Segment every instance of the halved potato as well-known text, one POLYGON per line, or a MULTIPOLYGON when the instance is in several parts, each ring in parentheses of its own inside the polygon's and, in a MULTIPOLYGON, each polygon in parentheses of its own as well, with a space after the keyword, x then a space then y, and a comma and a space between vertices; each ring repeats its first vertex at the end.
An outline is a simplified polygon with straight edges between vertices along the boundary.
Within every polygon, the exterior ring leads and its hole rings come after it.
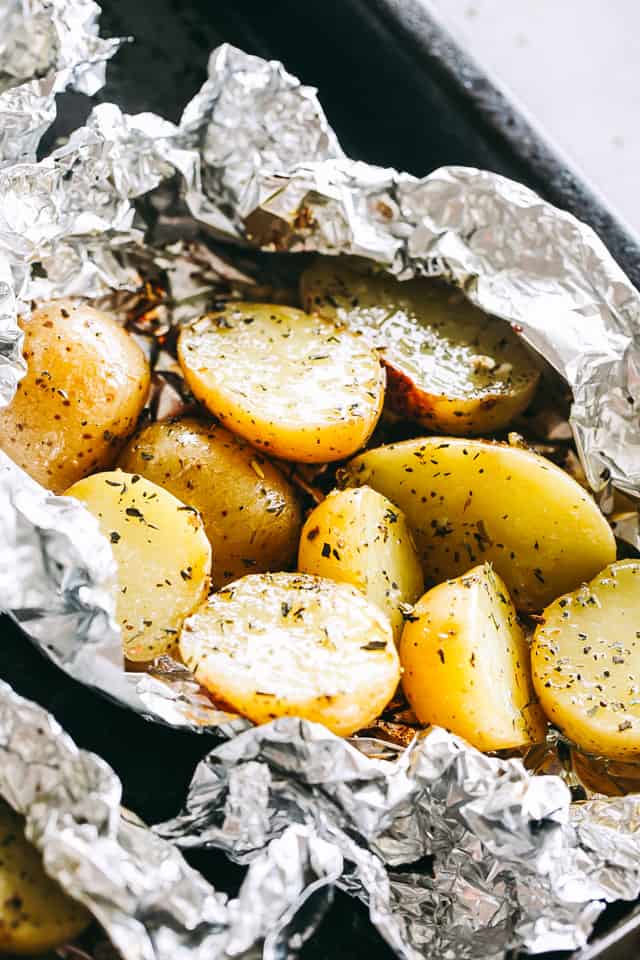
POLYGON ((185 503, 199 509, 213 552, 212 581, 215 589, 247 573, 287 569, 294 563, 302 518, 296 493, 279 469, 248 444, 219 425, 188 418, 150 424, 131 440, 120 457, 119 464, 125 471, 139 474, 167 489, 185 503))
POLYGON ((517 609, 537 612, 562 592, 571 590, 615 559, 615 542, 611 530, 592 498, 566 473, 546 459, 527 450, 499 443, 455 438, 429 437, 370 449, 352 460, 343 472, 342 481, 349 486, 370 485, 404 510, 421 556, 427 586, 458 576, 479 562, 490 562, 506 584, 517 609))
POLYGON ((334 461, 350 455, 366 443, 382 410, 385 376, 376 353, 361 337, 293 308, 270 304, 231 303, 224 311, 207 315, 181 330, 177 353, 187 381, 196 397, 229 428, 263 450, 281 459, 308 462, 334 461))
POLYGON ((208 593, 211 550, 199 513, 160 487, 141 477, 117 470, 93 475, 78 482, 66 491, 66 495, 77 498, 97 517, 102 534, 110 540, 118 570, 118 585, 116 613, 122 632, 124 654, 129 660, 143 662, 174 651, 183 621, 202 601, 208 593))
POLYGON ((584 751, 621 760, 638 760, 640 756, 640 561, 624 560, 610 565, 591 581, 574 592, 561 597, 545 609, 542 621, 536 629, 532 648, 532 665, 534 685, 542 706, 550 720, 584 751))
POLYGON ((429 429, 460 436, 494 432, 507 426, 531 402, 540 374, 517 334, 503 321, 487 315, 468 301, 460 291, 438 279, 423 278, 401 282, 348 258, 318 258, 301 276, 301 295, 305 309, 362 332, 380 352, 388 372, 387 404, 394 412, 418 421, 429 429))
POLYGON ((24 820, 8 806, 4 800, 0 800, 0 953, 12 955, 32 955, 55 949, 81 933, 91 923, 91 917, 84 907, 67 896, 56 882, 45 873, 40 854, 24 837, 24 820))
POLYGON ((386 498, 368 487, 332 492, 311 512, 304 526, 299 544, 298 565, 299 571, 354 585, 389 617, 396 641, 400 638, 404 622, 401 604, 411 604, 423 593, 424 583, 420 562, 403 513, 386 498))
POLYGON ((22 323, 25 335, 24 352, 29 371, 19 385, 13 403, 0 410, 0 447, 36 481, 58 493, 77 480, 96 470, 111 466, 115 462, 122 442, 133 431, 148 394, 150 379, 148 364, 140 348, 110 315, 86 305, 55 302, 36 310, 28 321, 22 323))
POLYGON ((180 637, 181 656, 200 682, 217 698, 258 724, 283 716, 296 716, 323 723, 336 734, 347 736, 374 721, 395 692, 401 671, 391 628, 386 616, 351 586, 303 574, 250 574, 216 593, 185 624, 180 637))
POLYGON ((410 704, 421 723, 439 725, 461 736, 480 750, 500 750, 544 740, 547 724, 543 713, 536 701, 531 680, 529 646, 504 583, 487 563, 429 590, 414 607, 414 616, 405 625, 400 646, 400 657, 403 670, 402 685, 410 704))

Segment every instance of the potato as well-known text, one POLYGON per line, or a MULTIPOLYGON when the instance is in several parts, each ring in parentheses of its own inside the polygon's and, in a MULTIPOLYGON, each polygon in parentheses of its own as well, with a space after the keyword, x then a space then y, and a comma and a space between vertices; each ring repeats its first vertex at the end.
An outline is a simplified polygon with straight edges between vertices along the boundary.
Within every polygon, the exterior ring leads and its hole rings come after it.
POLYGON ((208 593, 211 550, 200 515, 193 507, 185 505, 166 490, 139 476, 118 470, 96 474, 80 481, 67 490, 66 495, 77 498, 97 517, 102 534, 110 540, 118 570, 116 616, 121 628, 125 655, 130 661, 145 662, 165 653, 173 653, 183 621, 202 601, 208 593))
POLYGON ((180 639, 181 656, 200 682, 219 700, 258 724, 283 716, 296 716, 326 724, 334 733, 346 736, 374 721, 395 692, 401 671, 389 619, 351 586, 303 574, 276 573, 247 575, 211 597, 185 624, 180 639))
POLYGON ((126 471, 139 474, 158 484, 200 512, 213 552, 212 583, 216 589, 248 573, 287 569, 294 563, 301 524, 301 511, 294 489, 277 468, 253 448, 218 425, 188 418, 149 425, 130 441, 120 458, 119 465, 126 471))
POLYGON ((463 437, 502 430, 530 404, 540 375, 518 335, 503 321, 487 315, 468 301, 460 291, 440 280, 424 278, 402 282, 345 258, 318 258, 301 276, 301 297, 306 310, 347 324, 350 329, 361 331, 380 351, 388 373, 387 405, 396 413, 416 420, 429 429, 463 437))
POLYGON ((133 431, 148 394, 150 377, 147 361, 137 344, 108 314, 83 305, 55 302, 36 310, 30 320, 22 324, 25 333, 24 350, 28 371, 10 405, 0 410, 0 447, 34 479, 56 493, 61 493, 72 483, 98 469, 109 467, 115 462, 122 441, 133 431))
POLYGON ((54 880, 45 873, 39 852, 24 837, 24 819, 14 812, 4 801, 0 799, 0 953, 14 955, 32 955, 55 949, 81 933, 91 923, 91 917, 85 908, 66 895, 54 880))
POLYGON ((414 617, 405 624, 400 646, 400 657, 403 670, 402 687, 420 723, 439 725, 464 738, 478 749, 486 751, 505 749, 542 741, 546 732, 546 720, 534 696, 531 679, 529 646, 504 583, 486 562, 460 577, 444 582, 427 592, 414 608, 414 617))
POLYGON ((478 562, 490 562, 505 582, 517 609, 537 612, 562 592, 571 590, 615 558, 615 543, 611 530, 591 497, 566 473, 546 459, 527 450, 492 442, 454 438, 428 437, 371 449, 350 461, 341 479, 348 485, 369 485, 390 499, 405 512, 421 556, 427 586, 460 575, 478 562))
POLYGON ((303 572, 350 584, 357 588, 389 617, 396 641, 400 639, 404 622, 401 606, 415 601, 423 592, 424 582, 420 562, 404 514, 387 499, 368 487, 332 492, 311 512, 302 530, 298 558, 298 569, 303 572))
POLYGON ((182 330, 178 344, 178 355, 186 380, 197 398, 232 431, 245 437, 251 444, 282 459, 306 462, 334 461, 350 455, 366 443, 382 410, 385 376, 376 353, 358 336, 290 307, 266 304, 232 303, 224 311, 203 317, 182 330))
POLYGON ((584 751, 620 760, 638 760, 640 756, 640 561, 624 560, 609 565, 589 583, 555 601, 545 609, 542 621, 536 629, 532 649, 532 668, 534 685, 542 706, 550 720, 584 751))

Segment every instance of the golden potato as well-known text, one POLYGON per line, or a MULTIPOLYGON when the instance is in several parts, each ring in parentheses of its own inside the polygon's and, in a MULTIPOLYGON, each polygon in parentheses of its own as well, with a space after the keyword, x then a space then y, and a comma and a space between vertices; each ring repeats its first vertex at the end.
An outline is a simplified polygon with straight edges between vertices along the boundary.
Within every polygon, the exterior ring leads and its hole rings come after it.
POLYGON ((550 720, 584 751, 624 761, 640 759, 640 561, 624 560, 609 565, 589 583, 555 601, 545 609, 542 621, 536 629, 532 649, 532 668, 534 685, 542 706, 550 720))
POLYGON ((148 394, 150 379, 148 364, 140 348, 110 315, 88 306, 54 302, 35 311, 29 320, 22 324, 25 333, 24 350, 28 371, 10 405, 0 410, 0 447, 35 480, 57 493, 93 471, 111 466, 116 460, 121 442, 133 431, 148 394))
POLYGON ((296 716, 323 723, 336 734, 347 736, 371 723, 385 707, 398 685, 400 673, 399 662, 391 627, 385 615, 352 586, 302 574, 250 574, 213 595, 185 624, 180 637, 181 656, 200 682, 217 698, 258 724, 283 716, 296 716))
POLYGON ((388 616, 398 643, 404 623, 401 605, 413 603, 423 593, 424 583, 420 562, 404 514, 387 499, 368 487, 332 492, 311 512, 303 528, 299 546, 298 569, 302 572, 353 585, 388 616))
POLYGON ((118 571, 116 615, 121 628, 125 656, 132 661, 145 662, 165 653, 173 653, 183 621, 208 594, 212 552, 199 513, 157 485, 139 476, 118 470, 94 475, 77 482, 65 494, 77 498, 97 517, 102 534, 110 540, 118 571))
POLYGON ((529 646, 504 583, 488 564, 482 564, 457 579, 446 581, 427 592, 414 608, 414 617, 405 624, 400 646, 400 656, 403 672, 402 685, 408 700, 420 722, 442 726, 465 739, 480 750, 500 750, 544 740, 547 725, 543 712, 535 701, 531 679, 529 646))
POLYGON ((126 471, 139 474, 165 488, 185 503, 199 509, 213 552, 212 583, 216 589, 247 573, 290 568, 294 562, 301 524, 301 512, 296 493, 279 469, 248 444, 218 425, 187 417, 169 422, 157 422, 146 427, 130 441, 120 457, 119 466, 126 471))
POLYGON ((459 290, 437 279, 423 278, 401 282, 386 273, 372 273, 371 265, 344 258, 319 258, 301 275, 301 295, 305 309, 358 330, 380 351, 388 372, 387 404, 395 413, 417 420, 426 428, 461 437, 500 431, 530 404, 540 375, 523 343, 505 321, 489 316, 469 302, 459 290))
POLYGON ((223 312, 209 314, 181 330, 177 353, 186 379, 196 397, 233 432, 245 437, 250 443, 279 458, 304 462, 334 461, 350 455, 364 445, 373 430, 382 410, 385 376, 376 353, 358 336, 293 308, 270 304, 230 303, 223 312))
POLYGON ((14 812, 4 801, 0 799, 0 953, 12 955, 32 955, 55 949, 81 933, 91 923, 91 917, 84 907, 66 895, 56 882, 45 873, 39 852, 24 837, 24 819, 14 812))
POLYGON ((591 497, 566 473, 546 459, 525 449, 484 441, 437 437, 427 437, 368 450, 351 461, 342 475, 345 485, 370 485, 404 510, 421 556, 427 586, 459 575, 478 562, 490 562, 506 584, 518 610, 538 611, 564 591, 571 590, 615 558, 615 542, 611 530, 591 497))

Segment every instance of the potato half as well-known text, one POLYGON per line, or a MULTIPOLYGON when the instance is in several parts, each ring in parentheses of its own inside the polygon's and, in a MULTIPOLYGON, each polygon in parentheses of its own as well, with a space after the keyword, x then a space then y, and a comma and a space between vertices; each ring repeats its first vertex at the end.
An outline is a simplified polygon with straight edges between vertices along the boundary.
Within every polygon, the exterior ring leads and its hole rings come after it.
POLYGON ((366 443, 382 410, 385 376, 376 353, 363 339, 328 322, 289 307, 268 304, 232 303, 224 311, 208 315, 183 328, 178 343, 178 356, 187 381, 197 398, 232 431, 245 437, 253 445, 282 459, 309 462, 333 461, 350 455, 366 443))
POLYGON ((304 526, 300 540, 297 568, 302 572, 353 585, 388 616, 397 642, 400 638, 404 622, 401 605, 413 603, 423 592, 424 582, 420 563, 404 514, 386 498, 368 487, 331 492, 311 513, 304 526))
POLYGON ((640 561, 624 560, 610 565, 591 581, 574 592, 561 597, 545 609, 542 623, 536 628, 532 650, 533 681, 541 704, 550 720, 584 751, 621 760, 640 760, 640 561))
POLYGON ((183 621, 202 601, 208 593, 211 550, 199 513, 162 488, 138 475, 114 471, 94 475, 80 481, 67 490, 66 495, 77 498, 97 517, 102 534, 110 540, 118 569, 117 616, 122 632, 124 653, 129 660, 144 662, 174 650, 183 621))
POLYGON ((185 624, 179 642, 184 661, 194 671, 197 679, 217 698, 258 724, 283 716, 296 716, 323 723, 336 734, 347 736, 371 723, 385 707, 398 685, 400 673, 399 662, 390 624, 385 615, 349 585, 301 574, 250 574, 215 594, 185 624))
POLYGON ((81 933, 91 923, 91 917, 84 907, 67 896, 55 881, 45 873, 40 854, 24 837, 24 820, 0 799, 0 953, 12 955, 32 955, 55 949, 81 933))
POLYGON ((318 258, 301 276, 301 295, 305 309, 362 332, 380 352, 388 372, 387 404, 394 412, 416 420, 429 429, 460 436, 468 436, 501 430, 530 404, 540 375, 518 335, 505 322, 484 313, 468 301, 460 291, 440 280, 424 278, 400 282, 387 274, 375 273, 344 258, 318 258))
POLYGON ((517 609, 538 612, 561 593, 571 590, 615 559, 615 542, 611 530, 592 498, 570 476, 548 460, 528 450, 497 443, 456 438, 429 437, 370 449, 349 462, 341 477, 346 485, 368 485, 386 496, 404 511, 419 549, 428 586, 459 575, 477 563, 490 562, 506 584, 517 609))
POLYGON ((218 425, 188 417, 169 422, 157 422, 146 427, 130 441, 120 457, 119 464, 125 471, 139 474, 165 488, 185 503, 199 509, 213 552, 212 583, 216 589, 250 572, 287 569, 293 565, 302 521, 299 503, 295 492, 280 470, 248 444, 218 425))
POLYGON ((408 700, 421 723, 443 726, 481 750, 500 750, 544 740, 547 724, 543 713, 536 701, 531 680, 529 646, 504 583, 488 564, 482 564, 459 578, 447 581, 427 592, 414 608, 414 617, 405 625, 400 646, 400 655, 403 672, 402 685, 408 700))
POLYGON ((116 460, 122 441, 133 431, 148 394, 150 378, 148 364, 140 348, 110 315, 87 306, 57 302, 35 311, 29 320, 22 324, 25 333, 24 352, 29 371, 19 385, 13 403, 0 410, 0 447, 38 482, 57 493, 64 491, 70 484, 96 470, 111 466, 116 460))

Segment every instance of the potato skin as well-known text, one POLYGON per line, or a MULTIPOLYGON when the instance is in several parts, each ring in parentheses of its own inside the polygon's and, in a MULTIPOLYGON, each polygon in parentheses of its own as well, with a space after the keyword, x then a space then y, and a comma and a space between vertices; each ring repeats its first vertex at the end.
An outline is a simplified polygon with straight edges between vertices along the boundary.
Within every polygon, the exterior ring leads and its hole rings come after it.
POLYGON ((29 320, 22 323, 25 335, 24 354, 29 368, 11 404, 0 410, 0 447, 34 479, 55 493, 61 493, 71 484, 92 472, 111 466, 116 460, 120 445, 134 429, 149 392, 150 375, 146 358, 133 339, 110 316, 87 305, 53 302, 35 311, 29 320))
POLYGON ((130 440, 121 455, 119 465, 123 470, 143 476, 162 487, 200 512, 213 553, 212 584, 217 589, 249 572, 289 569, 294 562, 301 523, 301 510, 295 491, 278 468, 248 444, 219 425, 185 417, 176 420, 151 424, 130 440))
POLYGON ((413 603, 423 592, 424 584, 421 566, 404 514, 387 499, 368 487, 331 492, 309 515, 301 534, 297 568, 302 572, 353 585, 389 617, 397 643, 405 621, 400 606, 413 603))
POLYGON ((465 739, 480 750, 508 749, 544 740, 547 725, 544 715, 535 700, 531 678, 529 648, 505 585, 488 563, 472 569, 460 578, 447 581, 429 590, 415 606, 412 618, 405 624, 400 645, 400 657, 403 670, 402 687, 420 722, 442 726, 465 739))
POLYGON ((32 955, 55 949, 81 933, 91 923, 91 917, 84 907, 67 896, 55 881, 45 873, 40 854, 24 837, 24 820, 0 799, 0 953, 12 955, 32 955))
POLYGON ((389 498, 404 511, 416 541, 428 586, 462 574, 473 564, 489 561, 505 582, 517 609, 537 613, 561 593, 572 590, 616 558, 615 542, 611 529, 590 495, 569 475, 546 459, 530 451, 500 443, 447 437, 425 437, 368 450, 349 462, 341 475, 344 486, 368 485, 389 498))

